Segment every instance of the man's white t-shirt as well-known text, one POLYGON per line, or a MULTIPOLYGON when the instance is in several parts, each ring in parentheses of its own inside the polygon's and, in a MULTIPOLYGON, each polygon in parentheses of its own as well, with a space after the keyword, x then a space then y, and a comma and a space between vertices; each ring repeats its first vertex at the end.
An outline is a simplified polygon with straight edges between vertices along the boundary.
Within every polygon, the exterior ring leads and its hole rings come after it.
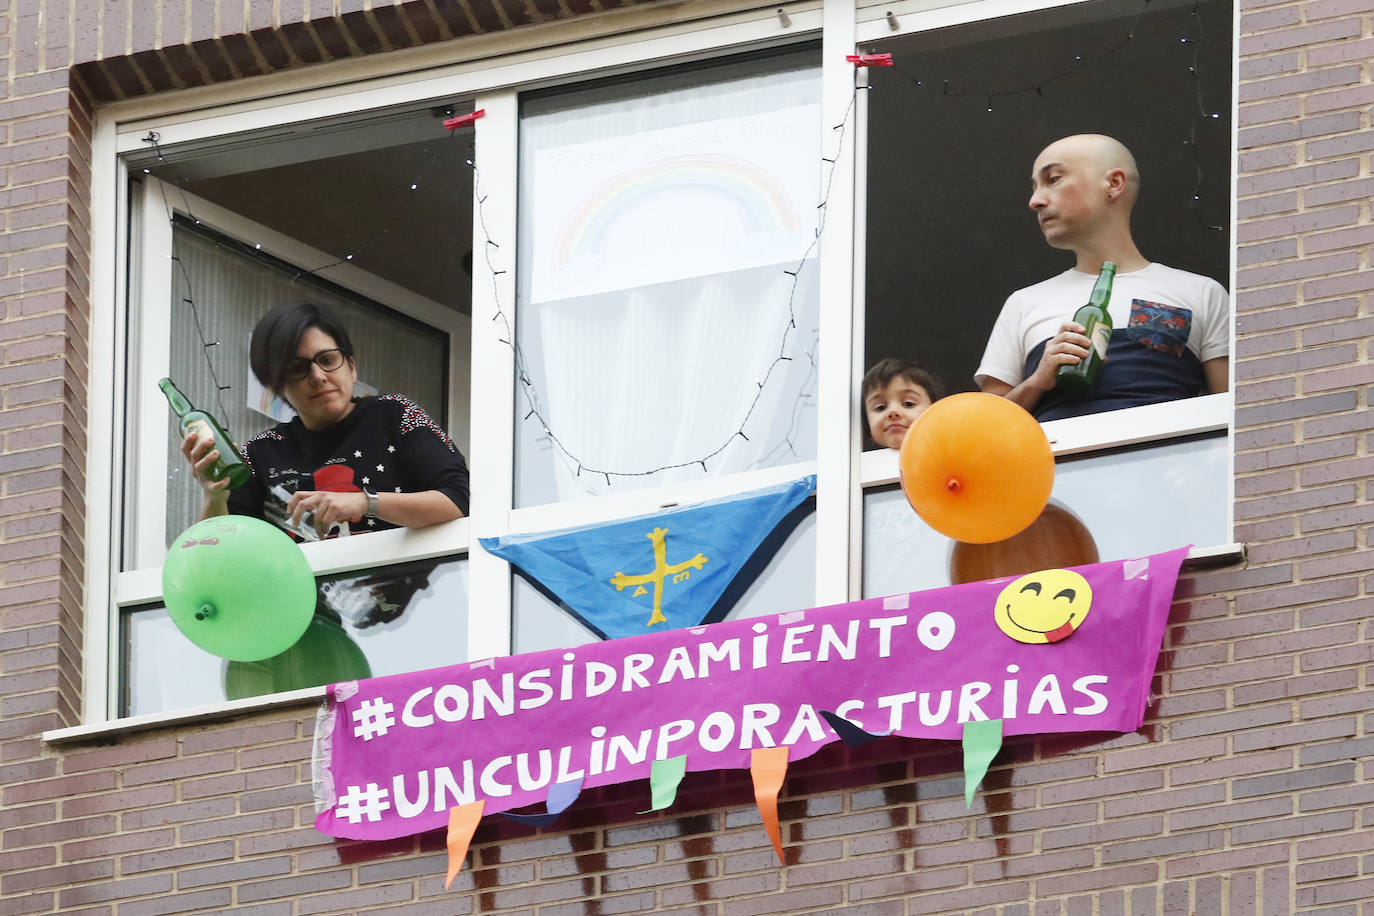
MULTIPOLYGON (((1229 297, 1223 286, 1210 278, 1153 262, 1141 270, 1116 274, 1108 307, 1114 326, 1113 340, 1091 408, 1080 401, 1073 409, 1057 411, 1060 417, 1196 395, 1202 386, 1201 362, 1229 355, 1229 297)), ((1061 325, 1088 300, 1098 275, 1071 270, 1017 291, 1008 298, 994 326, 974 379, 980 384, 989 377, 1016 387, 1033 371, 1046 342, 1057 334, 1061 325)))

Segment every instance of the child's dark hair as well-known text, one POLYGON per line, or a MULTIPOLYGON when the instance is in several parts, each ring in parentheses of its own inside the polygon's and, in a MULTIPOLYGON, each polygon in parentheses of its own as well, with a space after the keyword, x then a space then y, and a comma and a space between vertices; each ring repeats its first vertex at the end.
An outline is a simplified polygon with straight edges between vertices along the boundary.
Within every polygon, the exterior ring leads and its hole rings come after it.
POLYGON ((260 318, 253 329, 250 347, 250 367, 260 383, 277 395, 281 395, 286 383, 285 374, 288 363, 295 358, 301 336, 311 327, 317 328, 334 339, 338 347, 346 357, 353 357, 353 349, 347 331, 333 313, 325 305, 306 301, 278 304, 260 318))
POLYGON ((945 396, 944 387, 940 379, 919 364, 910 360, 898 358, 884 358, 868 369, 863 378, 861 389, 861 403, 866 401, 870 393, 884 388, 897 378, 903 378, 912 382, 924 389, 933 402, 945 396))

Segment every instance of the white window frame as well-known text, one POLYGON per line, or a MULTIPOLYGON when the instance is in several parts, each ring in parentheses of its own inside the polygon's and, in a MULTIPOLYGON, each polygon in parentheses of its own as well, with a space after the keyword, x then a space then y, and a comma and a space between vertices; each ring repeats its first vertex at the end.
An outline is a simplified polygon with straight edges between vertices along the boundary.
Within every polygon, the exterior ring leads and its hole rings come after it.
MULTIPOLYGON (((1111 452, 1122 448, 1149 443, 1161 444, 1194 435, 1224 432, 1227 438, 1226 531, 1234 531, 1234 409, 1235 363, 1233 346, 1228 365, 1228 392, 1042 423, 1056 460, 1071 455, 1111 452)), ((979 0, 935 6, 930 0, 903 0, 893 3, 860 0, 856 33, 859 45, 990 19, 1076 5, 1089 6, 1094 0, 979 0)), ((890 485, 899 481, 897 453, 887 448, 864 452, 860 462, 860 487, 865 491, 890 485)), ((1227 284, 1233 303, 1228 321, 1230 340, 1235 342, 1236 245, 1230 245, 1227 284)), ((1239 16, 1233 14, 1231 111, 1237 111, 1239 16)), ((1193 555, 1210 558, 1238 556, 1242 547, 1233 543, 1195 547, 1193 555)), ((1233 116, 1230 143, 1230 175, 1236 175, 1238 160, 1238 121, 1233 116)), ((860 136, 867 137, 867 93, 861 93, 857 105, 860 136)), ((861 267, 854 300, 856 314, 864 307, 863 280, 861 267)), ((1229 203, 1230 226, 1237 225, 1236 198, 1233 181, 1229 203)), ((859 187, 866 185, 866 155, 859 156, 859 187)), ((857 539, 862 537, 862 512, 850 517, 857 539)), ((862 234, 865 223, 859 216, 855 232, 862 234)), ((863 240, 856 247, 864 251, 863 240)))
MULTIPOLYGON (((975 0, 932 9, 929 0, 860 7, 852 0, 825 0, 743 10, 738 0, 704 0, 690 10, 645 8, 619 20, 635 30, 605 35, 613 26, 597 20, 551 44, 548 29, 455 44, 453 49, 487 49, 459 63, 443 62, 454 50, 436 46, 413 56, 385 55, 272 77, 118 103, 97 109, 93 134, 92 371, 86 544, 93 545, 87 563, 86 730, 112 728, 119 666, 116 623, 120 607, 158 599, 161 573, 155 566, 117 574, 123 440, 127 269, 129 211, 147 204, 128 195, 127 164, 150 152, 143 137, 155 130, 164 149, 227 135, 381 109, 463 98, 487 113, 473 125, 485 208, 473 214, 473 240, 483 239, 482 217, 493 239, 510 240, 492 255, 495 277, 482 257, 474 257, 471 335, 470 467, 473 481, 470 518, 431 529, 388 531, 309 546, 308 555, 316 573, 346 572, 371 565, 467 553, 469 568, 469 658, 507 655, 511 642, 511 568, 479 547, 477 538, 602 520, 737 492, 814 472, 818 476, 815 598, 818 605, 852 600, 861 591, 862 491, 896 479, 893 453, 860 453, 859 379, 863 356, 863 196, 866 108, 862 91, 835 165, 820 261, 821 326, 817 396, 819 428, 847 431, 847 435, 819 436, 816 461, 517 511, 513 506, 515 397, 513 354, 490 315, 513 310, 519 92, 805 40, 822 40, 822 147, 826 156, 836 155, 832 127, 843 120, 852 96, 853 68, 843 60, 861 41, 1067 4, 1053 0, 975 0), (407 61, 424 70, 396 73, 407 61)), ((1059 454, 1124 445, 1145 426, 1140 408, 1119 412, 1121 432, 1087 434, 1075 420, 1046 425, 1059 454)), ((1232 429, 1229 394, 1170 404, 1171 420, 1154 417, 1173 437, 1187 431, 1232 429)), ((165 418, 165 407, 142 404, 141 415, 165 418)), ((244 700, 212 711, 243 709, 244 700)), ((186 714, 170 713, 152 719, 173 720, 186 714)))
POLYGON ((172 317, 173 262, 171 258, 173 235, 171 213, 185 217, 212 231, 245 244, 282 261, 308 269, 311 265, 332 264, 315 275, 446 334, 448 354, 446 402, 450 405, 444 426, 467 440, 469 401, 464 383, 471 375, 467 349, 472 327, 469 317, 399 286, 350 263, 334 264, 335 256, 313 248, 221 206, 145 174, 133 190, 139 214, 136 224, 137 267, 130 281, 139 305, 129 336, 131 429, 129 440, 137 445, 131 471, 138 511, 129 513, 122 536, 130 570, 159 567, 166 550, 164 532, 155 524, 138 524, 164 516, 166 504, 166 404, 156 382, 169 374, 168 344, 172 317))

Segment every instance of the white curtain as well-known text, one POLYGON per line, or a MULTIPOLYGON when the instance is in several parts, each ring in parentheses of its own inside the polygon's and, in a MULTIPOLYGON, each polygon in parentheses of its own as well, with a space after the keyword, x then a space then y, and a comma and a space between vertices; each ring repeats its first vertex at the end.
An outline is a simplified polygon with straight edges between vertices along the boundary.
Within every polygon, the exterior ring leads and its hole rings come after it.
POLYGON ((802 460, 815 455, 814 391, 817 314, 817 226, 821 176, 819 70, 810 53, 622 81, 525 101, 521 123, 517 336, 527 383, 517 380, 517 505, 530 505, 802 460))

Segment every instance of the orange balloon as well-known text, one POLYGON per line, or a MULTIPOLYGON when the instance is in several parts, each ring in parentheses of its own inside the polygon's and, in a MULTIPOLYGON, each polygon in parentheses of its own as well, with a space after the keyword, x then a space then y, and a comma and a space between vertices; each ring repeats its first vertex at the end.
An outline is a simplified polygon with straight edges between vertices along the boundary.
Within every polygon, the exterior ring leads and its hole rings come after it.
POLYGON ((956 584, 1005 577, 1012 577, 1048 569, 1060 569, 1097 563, 1100 559, 1096 543, 1086 526, 1073 512, 1052 500, 1037 519, 1025 530, 1005 540, 984 544, 955 543, 950 558, 950 582, 956 584))
POLYGON ((1003 540, 1025 530, 1046 507, 1053 486, 1054 462, 1051 447, 1038 422, 1016 403, 992 394, 969 392, 948 396, 927 408, 905 437, 899 456, 902 489, 915 511, 933 529, 959 542, 982 544, 1003 540))

